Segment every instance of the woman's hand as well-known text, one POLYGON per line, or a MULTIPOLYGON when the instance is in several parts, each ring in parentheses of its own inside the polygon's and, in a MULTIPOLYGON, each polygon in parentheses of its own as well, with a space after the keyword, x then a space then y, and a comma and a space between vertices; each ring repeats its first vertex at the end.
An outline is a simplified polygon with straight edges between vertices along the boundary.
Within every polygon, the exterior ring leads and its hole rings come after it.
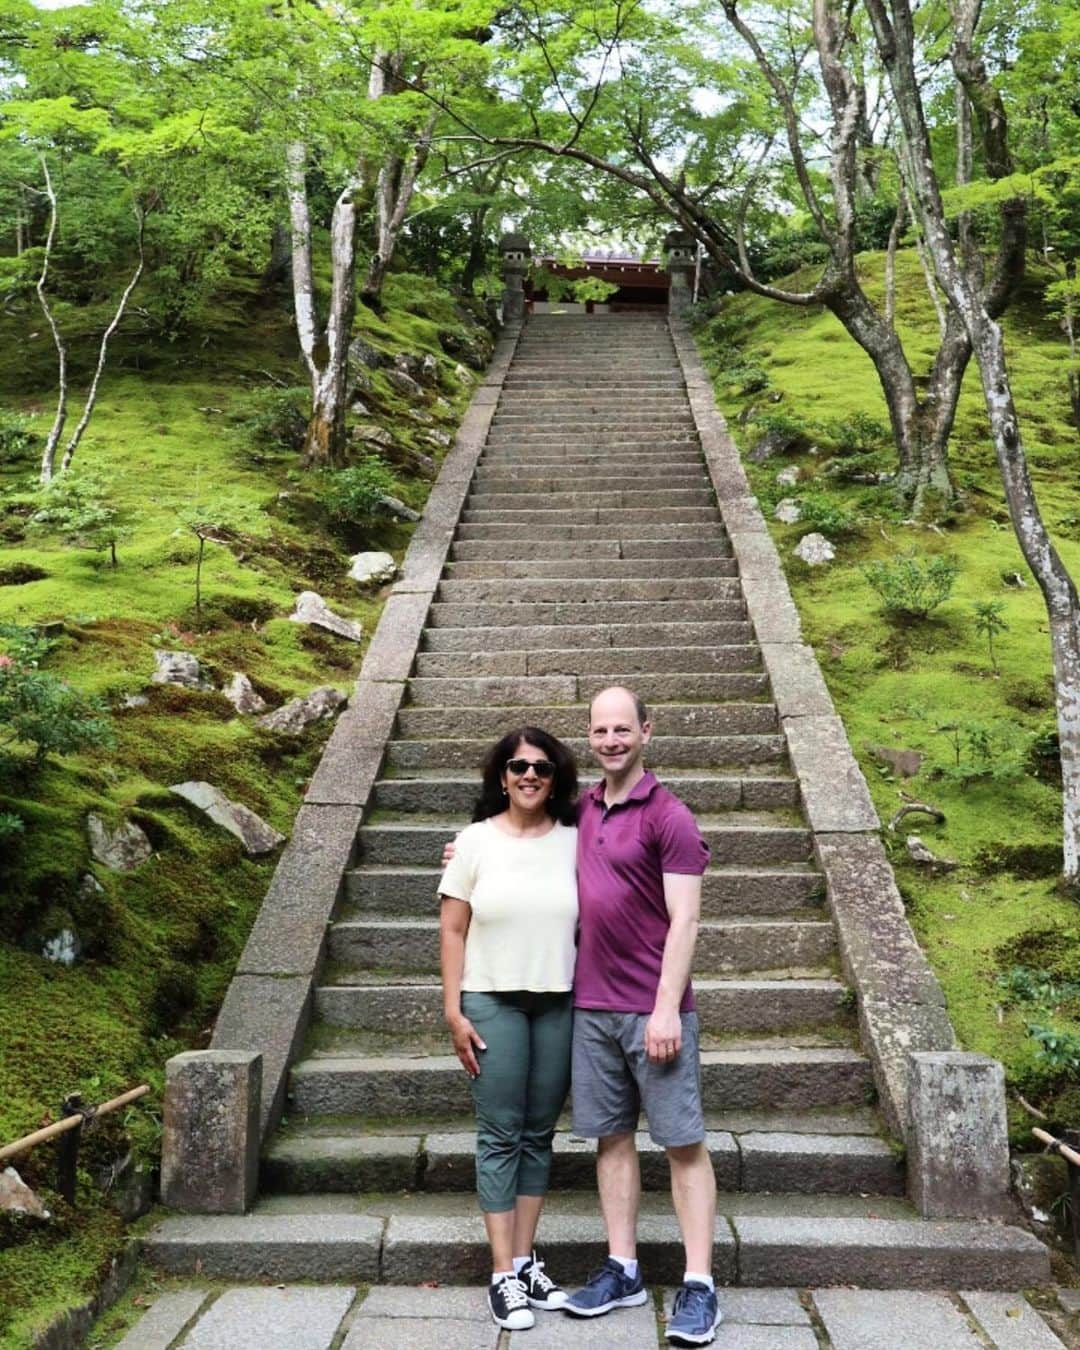
POLYGON ((476 1050, 484 1051, 487 1047, 471 1022, 462 1013, 448 1020, 455 1053, 471 1079, 479 1076, 480 1071, 476 1050))

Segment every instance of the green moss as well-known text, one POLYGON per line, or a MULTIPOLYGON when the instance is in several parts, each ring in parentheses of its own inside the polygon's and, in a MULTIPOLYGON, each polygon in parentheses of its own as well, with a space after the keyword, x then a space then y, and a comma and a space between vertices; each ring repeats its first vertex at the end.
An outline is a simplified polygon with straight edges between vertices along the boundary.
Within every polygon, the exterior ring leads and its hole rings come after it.
MULTIPOLYGON (((294 453, 251 442, 251 394, 272 373, 291 386, 305 382, 284 310, 244 296, 241 310, 228 312, 202 345, 136 344, 118 335, 93 421, 75 460, 100 478, 132 534, 119 548, 119 566, 31 527, 33 458, 0 464, 0 621, 64 623, 46 667, 114 709, 115 749, 50 761, 38 772, 17 764, 0 776, 0 808, 21 815, 27 828, 0 861, 0 1143, 18 1137, 57 1115, 62 1099, 74 1090, 96 1103, 144 1080, 154 1089, 100 1145, 150 1156, 155 1152, 163 1063, 175 1051, 204 1043, 272 872, 275 858, 250 860, 236 841, 167 790, 184 779, 209 779, 287 834, 331 725, 325 722, 297 739, 272 735, 240 717, 219 693, 149 685, 155 647, 192 651, 217 687, 242 669, 272 706, 325 683, 349 691, 365 647, 288 621, 297 593, 312 588, 372 634, 384 597, 359 594, 347 575, 349 552, 385 547, 401 558, 412 530, 386 520, 368 528, 331 528, 294 453), (88 812, 141 825, 155 855, 123 877, 91 863, 85 829, 88 812), (184 512, 208 505, 237 525, 227 544, 208 543, 202 569, 203 610, 195 613, 195 539, 184 523, 184 512), (42 943, 64 925, 76 929, 84 953, 69 970, 42 959, 42 943), (125 697, 146 693, 144 706, 123 708, 125 697), (89 873, 101 890, 79 883, 89 873)), ((59 1216, 46 1232, 0 1235, 0 1345, 21 1345, 57 1311, 91 1293, 124 1232, 83 1171, 78 1210, 68 1211, 49 1193, 55 1148, 43 1145, 20 1167, 59 1216)), ((435 354, 446 401, 428 408, 432 424, 452 433, 472 387, 440 345, 440 331, 473 336, 455 301, 428 279, 400 272, 387 279, 385 312, 360 311, 356 326, 390 358, 401 351, 435 354)), ((0 397, 30 415, 39 435, 51 418, 53 373, 46 360, 26 361, 13 318, 0 318, 0 397)), ((407 444, 421 432, 401 397, 387 392, 376 413, 407 444)), ((396 468, 401 497, 422 505, 430 482, 396 468)), ((93 315, 73 309, 70 331, 94 331, 93 315)))
MULTIPOLYGON (((883 822, 900 808, 904 791, 943 809, 945 824, 911 816, 887 841, 912 924, 945 990, 954 1024, 964 1046, 1002 1058, 1011 1083, 1051 1111, 1077 1088, 1041 1068, 1026 1029, 1032 1010, 1000 1009, 995 976, 1023 952, 1041 953, 1055 974, 1076 968, 1066 949, 1080 931, 1076 905, 1057 890, 1061 845, 1061 791, 1050 775, 1032 776, 1032 742, 1052 724, 1052 679, 1045 609, 1011 532, 975 367, 968 370, 949 453, 957 479, 965 489, 967 507, 936 530, 902 519, 885 487, 845 486, 829 473, 831 424, 860 417, 888 422, 884 403, 871 363, 827 312, 782 307, 747 294, 724 301, 719 316, 702 327, 698 338, 738 444, 747 450, 761 433, 739 416, 749 408, 783 414, 805 428, 817 452, 745 466, 769 518, 777 497, 819 492, 863 520, 860 531, 837 538, 837 562, 812 570, 792 557, 792 549, 809 525, 771 525, 799 610, 883 822), (929 620, 890 622, 861 571, 869 561, 912 550, 924 555, 955 554, 963 566, 953 595, 929 620), (959 726, 961 742, 974 726, 992 732, 991 775, 962 785, 969 749, 962 744, 959 775, 951 726, 959 726), (1001 677, 992 671, 985 641, 974 629, 972 601, 1000 598, 1009 630, 996 640, 1001 677), (918 833, 935 853, 960 861, 957 871, 935 878, 913 865, 902 844, 905 833, 918 833), (875 745, 918 750, 926 757, 918 778, 898 781, 871 753, 875 745), (723 371, 758 364, 778 405, 761 393, 740 396, 723 371), (774 476, 790 462, 800 466, 797 487, 778 489, 774 476), (1051 929, 1070 937, 1049 950, 1041 936, 1051 929), (1002 577, 1017 572, 1027 583, 1023 590, 1004 585, 1002 577)), ((1080 521, 1075 492, 1075 444, 1066 389, 1067 348, 1029 284, 1005 319, 1011 373, 1040 504, 1057 546, 1074 576, 1080 575, 1080 521)), ((929 368, 937 326, 916 260, 904 252, 897 259, 899 329, 917 367, 929 368)), ((882 259, 870 254, 859 261, 871 294, 882 291, 882 259)), ((1076 1023, 1061 1009, 1060 1024, 1075 1029, 1076 1023)))

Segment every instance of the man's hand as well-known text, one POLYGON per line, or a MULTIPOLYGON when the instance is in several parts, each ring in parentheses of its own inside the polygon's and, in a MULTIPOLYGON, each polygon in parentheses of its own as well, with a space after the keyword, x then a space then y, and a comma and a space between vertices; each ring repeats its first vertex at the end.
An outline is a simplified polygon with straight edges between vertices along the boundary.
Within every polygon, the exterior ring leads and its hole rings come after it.
POLYGON ((477 1050, 484 1051, 487 1047, 471 1022, 462 1014, 448 1021, 455 1052, 470 1078, 479 1077, 480 1069, 476 1054, 477 1050))
POLYGON ((644 1046, 648 1060, 657 1063, 666 1063, 676 1059, 682 1046, 682 1026, 678 1010, 663 1010, 655 1008, 645 1027, 644 1046))
POLYGON ((445 870, 452 860, 455 854, 455 840, 450 840, 444 846, 441 862, 441 867, 445 870))

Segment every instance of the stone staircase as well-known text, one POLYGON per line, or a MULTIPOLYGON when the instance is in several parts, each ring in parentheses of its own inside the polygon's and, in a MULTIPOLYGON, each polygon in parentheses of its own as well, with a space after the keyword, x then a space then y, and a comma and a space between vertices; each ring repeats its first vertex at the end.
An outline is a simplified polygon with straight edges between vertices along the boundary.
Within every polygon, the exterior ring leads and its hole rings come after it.
MULTIPOLYGON (((486 1278, 489 1258, 473 1194, 469 1083, 451 1053, 441 1018, 436 890, 442 844, 469 819, 481 754, 509 726, 532 721, 567 739, 591 780, 584 730, 589 698, 608 683, 630 683, 652 707, 651 767, 694 809, 711 850, 695 976, 701 1022, 708 1142, 721 1192, 715 1267, 720 1281, 753 1285, 859 1284, 875 1287, 1017 1287, 1044 1279, 1045 1253, 1028 1235, 1002 1225, 921 1220, 905 1200, 903 1153, 885 1134, 875 1109, 871 1066, 859 1048, 853 997, 838 976, 836 943, 790 763, 665 321, 640 317, 534 317, 523 330, 422 640, 332 929, 307 1046, 292 1067, 287 1118, 264 1149, 260 1201, 247 1217, 172 1217, 146 1239, 151 1257, 169 1270, 219 1276, 461 1283, 486 1278)), ((564 1281, 578 1280, 605 1250, 594 1185, 593 1149, 564 1126, 557 1135, 553 1187, 540 1238, 552 1270, 564 1281)), ((642 1259, 650 1281, 681 1279, 682 1261, 663 1154, 643 1136, 642 1259)))

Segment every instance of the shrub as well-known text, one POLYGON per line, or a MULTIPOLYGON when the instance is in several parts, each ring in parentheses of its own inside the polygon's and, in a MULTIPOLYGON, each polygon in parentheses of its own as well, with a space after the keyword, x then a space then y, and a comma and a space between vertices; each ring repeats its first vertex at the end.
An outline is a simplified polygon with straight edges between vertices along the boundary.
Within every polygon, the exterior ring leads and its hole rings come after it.
POLYGON ((807 493, 798 497, 801 513, 800 524, 809 525, 812 529, 833 537, 854 534, 859 528, 857 519, 847 508, 837 503, 824 493, 807 493))
POLYGON ((876 560, 862 570, 867 581, 880 598, 885 613, 924 619, 950 596, 960 571, 960 561, 951 555, 937 555, 929 559, 921 559, 913 552, 887 560, 876 560))
POLYGON ((23 835, 25 831, 25 823, 22 818, 13 812, 5 811, 0 811, 0 848, 13 839, 23 835))
POLYGON ((29 453, 38 438, 30 429, 30 419, 23 415, 6 410, 0 409, 0 463, 14 462, 21 459, 29 453))
POLYGON ((1036 1060, 1052 1072, 1064 1074, 1071 1077, 1080 1075, 1080 1034, 1060 1030, 1047 1025, 1027 1024, 1028 1034, 1037 1042, 1036 1060))
POLYGON ((0 653, 0 763, 18 745, 34 746, 34 760, 40 764, 50 752, 64 754, 87 747, 112 745, 113 737, 105 708, 99 700, 83 695, 55 676, 38 669, 39 664, 53 644, 39 636, 34 629, 4 622, 0 627, 0 644, 5 650, 0 653))
POLYGON ((892 436, 889 427, 877 419, 862 412, 856 412, 848 417, 831 419, 820 424, 821 433, 833 443, 838 453, 843 455, 862 454, 872 451, 880 451, 892 443, 892 436))
POLYGON ((364 523, 372 520, 385 509, 385 499, 395 493, 396 484, 392 471, 377 455, 367 455, 359 462, 347 468, 329 473, 319 495, 325 509, 332 520, 345 523, 364 523))
POLYGON ((245 449, 254 453, 253 457, 258 461, 264 454, 276 451, 298 451, 303 447, 308 420, 305 410, 311 405, 311 391, 304 386, 291 387, 269 386, 254 389, 248 393, 231 419, 239 434, 245 449))
POLYGON ((935 727, 935 731, 946 736, 953 751, 953 762, 936 771, 936 776, 955 783, 962 788, 977 780, 1010 781, 1022 775, 1024 766, 1024 749, 1013 726, 1009 723, 992 724, 975 721, 954 721, 935 727))
POLYGON ((108 551, 113 568, 117 565, 117 544, 130 537, 131 530, 120 522, 118 509, 107 502, 108 485, 101 479, 90 473, 68 470, 51 481, 40 493, 40 505, 31 518, 31 529, 58 533, 69 546, 97 551, 108 551))

